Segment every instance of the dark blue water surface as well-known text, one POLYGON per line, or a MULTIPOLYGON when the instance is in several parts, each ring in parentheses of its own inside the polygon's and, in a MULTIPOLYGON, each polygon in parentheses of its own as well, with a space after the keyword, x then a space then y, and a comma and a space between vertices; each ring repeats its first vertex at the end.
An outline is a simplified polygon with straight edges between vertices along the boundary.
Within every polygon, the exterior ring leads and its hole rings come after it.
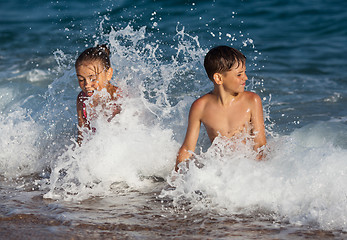
MULTIPOLYGON (((202 49, 207 49, 217 45, 226 44, 241 49, 244 53, 257 67, 248 70, 249 78, 263 79, 264 95, 272 94, 271 118, 277 122, 280 131, 284 131, 286 123, 295 121, 293 117, 282 119, 281 115, 286 106, 277 106, 276 103, 284 103, 290 107, 295 106, 295 111, 289 111, 291 116, 300 116, 302 124, 317 120, 326 120, 332 117, 346 117, 345 105, 346 99, 346 80, 347 48, 346 44, 347 34, 347 3, 343 1, 200 1, 108 1, 10 1, 1 3, 1 24, 0 28, 1 60, 1 84, 11 86, 13 80, 26 88, 32 88, 20 78, 18 73, 36 68, 44 70, 53 69, 57 64, 52 55, 58 49, 62 50, 72 63, 76 55, 86 47, 94 45, 96 41, 104 42, 103 33, 108 33, 111 28, 120 29, 130 25, 136 29, 145 26, 147 33, 152 35, 145 40, 151 42, 159 42, 162 49, 168 49, 162 57, 170 59, 170 50, 178 30, 182 29, 191 36, 197 37, 202 49), (251 39, 255 47, 243 47, 243 41, 251 39), (333 103, 325 100, 337 95, 337 101, 333 103), (254 50, 261 54, 254 61, 253 57, 257 55, 254 50)), ((42 86, 44 91, 47 84, 54 80, 54 75, 36 84, 42 86)), ((204 74, 202 67, 198 71, 204 74)))

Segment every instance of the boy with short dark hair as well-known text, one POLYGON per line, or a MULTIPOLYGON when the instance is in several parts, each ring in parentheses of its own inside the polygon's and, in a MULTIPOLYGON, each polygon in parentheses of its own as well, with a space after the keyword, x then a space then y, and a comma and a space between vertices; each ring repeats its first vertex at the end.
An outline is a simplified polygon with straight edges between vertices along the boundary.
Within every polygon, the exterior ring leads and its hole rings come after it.
MULTIPOLYGON (((193 103, 190 110, 186 135, 183 143, 177 155, 175 170, 178 171, 178 164, 189 159, 194 151, 196 146, 200 130, 201 123, 203 123, 211 142, 219 135, 230 138, 240 134, 247 134, 252 136, 254 143, 254 151, 266 144, 265 130, 262 105, 260 97, 255 93, 244 90, 247 79, 246 72, 246 57, 239 51, 233 48, 226 46, 219 46, 210 50, 205 57, 204 64, 205 69, 208 76, 214 85, 214 90, 198 99, 193 103)), ((257 157, 259 161, 262 157, 261 151, 257 157)))

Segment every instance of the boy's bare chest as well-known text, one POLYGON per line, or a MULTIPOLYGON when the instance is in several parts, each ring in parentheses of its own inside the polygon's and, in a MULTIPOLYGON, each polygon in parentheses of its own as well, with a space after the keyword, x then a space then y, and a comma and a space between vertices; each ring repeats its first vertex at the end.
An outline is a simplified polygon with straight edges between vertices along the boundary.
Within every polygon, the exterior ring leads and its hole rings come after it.
POLYGON ((227 108, 212 106, 205 109, 204 114, 202 118, 202 121, 207 131, 209 136, 217 136, 219 132, 222 136, 231 137, 236 134, 245 130, 248 126, 251 120, 251 110, 246 106, 242 106, 241 105, 227 108))

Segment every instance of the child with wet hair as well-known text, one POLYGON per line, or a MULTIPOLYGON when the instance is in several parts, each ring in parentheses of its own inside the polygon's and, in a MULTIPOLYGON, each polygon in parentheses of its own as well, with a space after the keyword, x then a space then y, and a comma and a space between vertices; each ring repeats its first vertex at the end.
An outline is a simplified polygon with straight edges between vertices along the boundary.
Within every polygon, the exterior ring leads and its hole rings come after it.
POLYGON ((248 136, 252 137, 243 140, 253 140, 253 149, 258 152, 257 159, 261 160, 263 156, 261 149, 266 143, 265 131, 261 98, 255 93, 244 90, 245 86, 248 79, 246 75, 246 58, 240 51, 228 46, 219 46, 210 50, 205 57, 204 61, 204 65, 207 75, 214 85, 214 89, 198 99, 191 105, 188 121, 186 136, 177 156, 175 170, 179 170, 179 164, 190 159, 195 149, 199 134, 201 124, 204 124, 211 143, 216 137, 220 136, 231 141, 237 137, 248 136))
POLYGON ((82 91, 78 94, 77 101, 77 106, 78 126, 79 126, 77 143, 81 144, 83 137, 83 129, 90 129, 90 119, 96 116, 96 112, 88 111, 89 117, 87 114, 87 109, 94 109, 99 106, 110 108, 111 106, 111 116, 109 116, 109 120, 111 119, 120 112, 120 106, 117 104, 108 104, 109 102, 117 100, 120 96, 120 92, 119 88, 111 84, 110 81, 113 75, 113 70, 110 61, 110 51, 106 45, 98 45, 98 46, 89 48, 82 52, 77 59, 75 63, 75 68, 80 87, 82 91))

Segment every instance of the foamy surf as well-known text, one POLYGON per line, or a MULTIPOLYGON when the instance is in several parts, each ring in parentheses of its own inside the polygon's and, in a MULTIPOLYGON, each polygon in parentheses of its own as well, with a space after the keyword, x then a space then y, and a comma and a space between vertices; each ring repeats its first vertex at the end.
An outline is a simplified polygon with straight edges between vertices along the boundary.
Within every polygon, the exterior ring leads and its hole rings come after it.
POLYGON ((172 130, 161 127, 159 122, 154 118, 145 122, 146 109, 143 106, 141 99, 126 99, 122 105, 123 111, 109 122, 106 117, 100 117, 91 122, 91 126, 96 128, 96 132, 90 131, 86 136, 81 146, 73 145, 59 158, 53 169, 50 180, 50 190, 44 197, 49 198, 71 200, 80 200, 95 196, 103 196, 108 194, 113 183, 119 182, 123 182, 128 186, 137 189, 144 185, 148 184, 143 178, 154 176, 165 178, 173 167, 176 152, 178 149, 178 144, 173 138, 173 134, 172 130))
MULTIPOLYGON (((114 183, 123 182, 125 186, 136 189, 140 189, 149 182, 147 178, 158 177, 165 179, 174 167, 176 155, 179 147, 173 129, 182 132, 182 107, 186 109, 187 103, 172 105, 168 96, 169 86, 178 73, 192 70, 188 61, 179 67, 176 58, 188 56, 192 64, 197 64, 201 58, 197 51, 192 52, 193 46, 187 41, 180 40, 177 52, 173 57, 174 62, 166 62, 158 50, 159 44, 147 43, 145 27, 135 31, 132 27, 128 26, 118 31, 112 30, 107 37, 111 45, 112 56, 111 60, 115 71, 115 78, 112 82, 121 88, 123 97, 117 104, 121 104, 122 112, 111 120, 103 116, 101 108, 96 119, 91 120, 91 127, 97 129, 87 133, 81 146, 77 146, 76 142, 69 145, 57 159, 51 165, 52 171, 49 181, 49 191, 44 196, 45 198, 60 199, 78 201, 97 196, 104 196, 110 193, 114 183), (181 45, 188 45, 183 52, 181 45), (122 44, 126 42, 126 47, 122 44)), ((65 82, 66 75, 51 85, 50 92, 55 96, 61 96, 60 92, 56 93, 55 88, 65 82)), ((179 34, 184 35, 183 30, 179 34)))
POLYGON ((27 175, 40 171, 41 167, 43 163, 40 159, 41 153, 39 138, 42 127, 35 122, 30 116, 28 112, 23 109, 18 109, 18 110, 8 113, 6 117, 0 116, 0 133, 1 131, 0 145, 2 150, 0 157, 0 174, 8 178, 14 178, 27 175))
POLYGON ((265 161, 257 162, 249 151, 245 150, 239 151, 221 150, 224 142, 219 140, 206 152, 196 156, 196 160, 201 164, 191 162, 187 171, 183 174, 173 173, 169 180, 170 185, 175 188, 168 190, 163 190, 161 196, 171 198, 178 208, 182 201, 188 201, 192 204, 193 208, 217 210, 221 213, 240 214, 261 214, 280 221, 288 221, 294 224, 303 225, 316 225, 323 229, 347 229, 346 219, 347 213, 346 201, 347 191, 347 171, 346 158, 347 150, 345 144, 339 140, 341 131, 346 131, 346 125, 321 123, 315 123, 297 130, 287 136, 280 136, 269 140, 265 161))

